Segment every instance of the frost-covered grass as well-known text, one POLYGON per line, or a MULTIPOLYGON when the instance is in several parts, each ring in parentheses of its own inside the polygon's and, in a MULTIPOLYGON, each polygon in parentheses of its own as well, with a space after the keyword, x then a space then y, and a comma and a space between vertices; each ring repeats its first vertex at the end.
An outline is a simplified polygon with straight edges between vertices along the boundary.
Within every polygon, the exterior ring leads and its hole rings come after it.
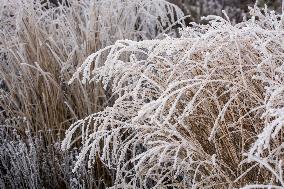
MULTIPOLYGON (((95 173, 95 166, 89 170, 82 166, 76 173, 72 173, 71 171, 76 159, 78 153, 76 149, 74 149, 67 153, 63 153, 60 149, 60 141, 46 145, 46 138, 54 137, 52 133, 38 133, 38 137, 32 137, 31 133, 27 133, 28 138, 26 140, 18 134, 14 133, 8 135, 7 131, 0 129, 0 143, 1 141, 0 150, 0 189, 20 188, 28 188, 30 189, 47 188, 103 188, 104 184, 101 179, 100 181, 95 173)), ((102 179, 103 170, 100 171, 102 179)))
POLYGON ((174 24, 176 19, 180 19, 184 15, 176 6, 161 0, 153 2, 148 0, 122 1, 105 0, 101 1, 77 0, 69 1, 69 6, 63 5, 46 9, 40 0, 2 0, 0 7, 1 11, 0 20, 0 54, 1 62, 0 66, 1 92, 0 107, 5 110, 0 115, 11 118, 19 116, 26 119, 31 125, 30 127, 36 131, 46 129, 63 129, 75 120, 101 109, 104 96, 99 86, 84 86, 79 82, 72 85, 67 85, 77 66, 79 66, 89 54, 115 42, 119 39, 129 39, 134 40, 151 39, 163 32, 166 27, 174 24))
POLYGON ((0 6, 0 182, 0 188, 199 188, 284 188, 283 172, 284 78, 284 29, 284 14, 280 14, 256 7, 250 9, 251 19, 235 25, 225 13, 225 19, 218 16, 209 16, 205 18, 210 23, 205 25, 191 24, 189 28, 182 27, 177 39, 175 25, 183 26, 182 21, 184 15, 178 7, 163 0, 70 0, 54 6, 45 1, 35 0, 2 0, 0 6), (66 135, 61 147, 67 151, 63 152, 59 147, 66 130, 66 135))
POLYGON ((79 79, 84 84, 101 83, 104 89, 112 92, 109 105, 103 110, 76 122, 68 130, 62 145, 63 150, 72 148, 75 136, 78 141, 78 133, 83 146, 73 171, 77 171, 86 159, 90 167, 99 159, 106 167, 115 172, 114 188, 263 188, 284 188, 283 167, 284 143, 283 139, 284 113, 284 29, 284 13, 279 15, 266 9, 262 10, 256 7, 250 9, 251 19, 235 25, 228 20, 217 16, 209 16, 205 18, 211 22, 206 25, 191 24, 193 26, 181 29, 181 38, 169 37, 162 39, 137 41, 127 40, 119 40, 113 45, 108 46, 90 55, 79 68, 70 81, 71 85, 79 79))
POLYGON ((170 28, 182 21, 183 13, 178 7, 163 0, 79 0, 69 0, 55 6, 46 0, 2 0, 0 4, 0 130, 4 134, 0 136, 0 188, 98 188, 102 188, 112 182, 111 175, 102 163, 98 162, 89 172, 83 168, 81 173, 74 175, 71 170, 76 150, 64 153, 59 149, 57 144, 62 140, 66 129, 74 122, 88 115, 101 110, 105 107, 105 101, 108 97, 100 84, 83 85, 79 82, 75 82, 71 85, 67 84, 76 70, 88 55, 121 39, 128 39, 136 41, 155 38, 164 33, 175 36, 176 32, 170 28), (73 177, 77 177, 77 181, 70 181, 73 177), (19 137, 14 137, 13 131, 19 137), (68 163, 64 163, 65 159, 68 163))

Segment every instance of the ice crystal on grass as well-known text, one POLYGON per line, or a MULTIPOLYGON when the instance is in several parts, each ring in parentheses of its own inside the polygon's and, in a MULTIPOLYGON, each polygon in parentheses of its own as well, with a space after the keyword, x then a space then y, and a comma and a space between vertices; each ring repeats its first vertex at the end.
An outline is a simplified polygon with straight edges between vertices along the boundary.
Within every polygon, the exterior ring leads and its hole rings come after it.
POLYGON ((283 73, 284 49, 282 44, 284 34, 283 27, 283 15, 278 15, 265 9, 261 10, 256 6, 249 10, 252 18, 236 25, 232 25, 229 20, 216 16, 205 17, 210 22, 206 26, 193 23, 191 27, 182 29, 180 38, 168 37, 161 39, 139 41, 121 40, 89 56, 73 76, 71 83, 78 79, 85 83, 102 82, 105 89, 112 90, 113 105, 100 112, 89 116, 72 125, 66 133, 66 137, 62 144, 63 149, 71 148, 74 133, 81 132, 82 150, 79 156, 75 170, 79 167, 84 159, 89 159, 89 166, 97 157, 116 173, 114 188, 234 188, 239 187, 254 188, 284 187, 282 174, 283 166, 283 73))

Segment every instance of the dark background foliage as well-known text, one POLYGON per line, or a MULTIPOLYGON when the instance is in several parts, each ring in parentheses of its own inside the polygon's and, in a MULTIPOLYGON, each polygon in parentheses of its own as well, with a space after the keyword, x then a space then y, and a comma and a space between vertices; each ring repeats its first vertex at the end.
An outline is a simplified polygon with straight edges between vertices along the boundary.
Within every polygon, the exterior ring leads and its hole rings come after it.
MULTIPOLYGON (((238 22, 242 21, 244 16, 246 16, 248 12, 249 11, 248 6, 254 6, 254 5, 256 1, 254 0, 168 0, 171 2, 177 5, 184 11, 186 15, 191 15, 191 18, 187 21, 193 21, 200 22, 200 18, 203 16, 210 15, 217 15, 221 16, 223 15, 222 10, 225 10, 231 20, 232 21, 237 23, 238 22)), ((268 8, 272 10, 281 11, 281 0, 259 0, 258 3, 259 6, 264 6, 265 4, 269 7, 268 8)))

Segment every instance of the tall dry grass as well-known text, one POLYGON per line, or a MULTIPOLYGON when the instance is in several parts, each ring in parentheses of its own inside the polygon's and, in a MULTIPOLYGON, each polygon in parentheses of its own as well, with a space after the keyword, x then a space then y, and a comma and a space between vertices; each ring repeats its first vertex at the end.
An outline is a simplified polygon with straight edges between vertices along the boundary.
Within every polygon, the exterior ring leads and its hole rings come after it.
POLYGON ((0 65, 2 85, 1 106, 5 117, 23 117, 31 123, 30 128, 35 131, 42 130, 63 130, 75 120, 102 109, 104 96, 99 86, 92 85, 87 87, 78 82, 72 85, 66 85, 76 68, 90 53, 114 42, 118 39, 131 39, 136 40, 153 38, 159 33, 163 32, 166 25, 171 25, 175 22, 175 18, 179 19, 183 16, 178 8, 164 1, 158 1, 152 5, 149 1, 95 1, 69 1, 70 6, 61 5, 57 7, 50 7, 46 9, 44 4, 39 1, 12 1, 6 0, 2 2, 1 35, 1 55, 3 61, 0 65), (158 17, 164 19, 159 22, 158 17))
POLYGON ((218 16, 208 16, 209 24, 205 25, 194 24, 190 27, 182 29, 180 38, 168 37, 164 39, 138 41, 120 40, 114 44, 91 54, 73 76, 70 83, 80 81, 87 84, 102 83, 104 89, 111 88, 114 103, 102 111, 88 116, 72 125, 67 132, 61 148, 66 149, 73 148, 74 136, 80 133, 82 148, 73 171, 84 165, 83 161, 88 160, 90 166, 99 160, 116 173, 113 188, 242 188, 284 188, 283 167, 283 97, 284 75, 283 68, 284 54, 283 39, 284 33, 284 15, 256 7, 250 9, 251 19, 233 26, 226 14, 224 19, 218 16))
POLYGON ((100 83, 85 85, 77 81, 71 85, 67 84, 77 68, 89 54, 114 43, 118 39, 142 40, 155 38, 159 34, 175 32, 170 29, 178 20, 182 19, 183 14, 178 7, 163 0, 153 2, 149 0, 116 0, 83 0, 79 1, 75 0, 61 1, 61 3, 53 4, 49 1, 33 0, 2 0, 0 6, 0 118, 1 130, 4 134, 0 138, 1 142, 0 167, 5 167, 0 171, 1 188, 39 188, 43 187, 52 188, 101 188, 111 184, 111 174, 100 162, 91 170, 82 169, 81 177, 77 175, 79 184, 73 186, 72 178, 77 176, 69 171, 74 160, 76 151, 68 153, 64 153, 55 145, 61 141, 67 128, 76 121, 88 115, 102 110, 105 106, 105 102, 108 97, 100 83), (15 132, 18 137, 13 137, 15 132), (34 174, 34 178, 29 177, 34 174))

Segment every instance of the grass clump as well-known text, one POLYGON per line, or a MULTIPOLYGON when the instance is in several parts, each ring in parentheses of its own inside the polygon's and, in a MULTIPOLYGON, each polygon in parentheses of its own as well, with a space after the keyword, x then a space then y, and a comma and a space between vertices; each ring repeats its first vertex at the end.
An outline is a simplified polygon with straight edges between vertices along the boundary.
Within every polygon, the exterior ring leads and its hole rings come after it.
POLYGON ((284 34, 283 29, 283 15, 256 7, 250 9, 251 19, 234 25, 228 20, 215 15, 203 18, 210 22, 206 26, 193 23, 191 27, 181 29, 181 38, 169 37, 162 39, 140 41, 118 40, 115 44, 102 49, 90 55, 73 76, 71 83, 80 80, 84 83, 101 83, 105 90, 112 89, 112 103, 102 111, 88 116, 72 125, 66 133, 62 148, 67 150, 73 146, 74 136, 81 132, 82 148, 74 169, 77 170, 87 159, 90 166, 99 159, 106 166, 115 173, 113 188, 274 188, 284 188, 283 171, 283 75, 284 50, 282 43, 284 34))

